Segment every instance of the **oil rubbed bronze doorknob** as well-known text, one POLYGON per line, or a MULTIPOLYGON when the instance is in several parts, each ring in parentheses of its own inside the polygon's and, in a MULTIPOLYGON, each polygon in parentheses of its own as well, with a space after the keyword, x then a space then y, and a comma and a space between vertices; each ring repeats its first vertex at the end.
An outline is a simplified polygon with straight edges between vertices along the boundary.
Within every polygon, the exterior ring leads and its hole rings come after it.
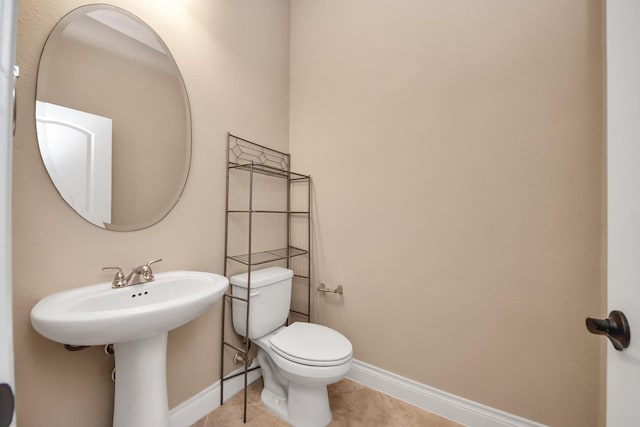
POLYGON ((620 311, 615 310, 610 312, 608 319, 602 319, 586 318, 586 326, 589 332, 594 334, 605 335, 607 336, 616 350, 621 351, 629 346, 630 340, 630 331, 629 324, 625 315, 620 311))
POLYGON ((14 408, 15 405, 13 392, 11 388, 8 384, 2 383, 0 386, 0 427, 9 427, 13 418, 14 408))

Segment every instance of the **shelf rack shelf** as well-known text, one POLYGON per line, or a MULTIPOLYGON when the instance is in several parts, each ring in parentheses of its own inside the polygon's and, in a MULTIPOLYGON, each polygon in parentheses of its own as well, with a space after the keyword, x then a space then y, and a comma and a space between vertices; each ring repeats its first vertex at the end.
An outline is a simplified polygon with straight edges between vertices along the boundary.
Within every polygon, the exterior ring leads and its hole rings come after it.
POLYGON ((307 250, 302 249, 291 246, 290 247, 265 251, 239 255, 229 256, 227 258, 238 262, 248 266, 251 265, 259 265, 277 261, 308 254, 307 250))
POLYGON ((306 274, 294 274, 294 278, 305 281, 307 286, 307 312, 291 309, 289 313, 305 318, 310 322, 311 299, 311 176, 290 171, 290 155, 252 142, 228 133, 227 138, 226 204, 225 253, 224 274, 228 276, 228 263, 233 262, 245 266, 248 273, 247 298, 240 297, 229 293, 224 294, 222 309, 222 336, 220 365, 221 373, 221 406, 223 402, 225 381, 244 374, 244 391, 243 422, 247 422, 247 383, 248 373, 255 368, 249 368, 249 351, 250 347, 249 332, 249 316, 251 304, 251 272, 253 267, 269 263, 286 261, 286 268, 292 268, 291 259, 295 257, 306 256, 307 262, 306 274), (256 252, 252 251, 254 226, 253 216, 264 214, 287 215, 286 234, 287 247, 256 252), (254 179, 257 174, 284 180, 286 184, 286 209, 278 210, 266 210, 254 209, 254 179), (227 341, 225 337, 226 307, 233 300, 246 302, 246 329, 242 347, 227 341), (231 217, 241 213, 248 217, 248 251, 243 254, 229 254, 229 222, 231 217), (241 171, 249 174, 249 182, 248 209, 229 209, 231 188, 230 179, 230 171, 241 171), (292 218, 302 218, 306 220, 307 248, 302 248, 292 245, 292 218), (233 349, 243 359, 244 367, 243 372, 225 376, 225 348, 233 349), (291 188, 295 185, 307 185, 307 210, 292 210, 292 193, 291 188))
POLYGON ((227 213, 256 213, 260 214, 264 213, 281 214, 303 215, 307 215, 310 213, 306 211, 293 211, 271 210, 228 210, 227 213))
POLYGON ((297 181, 310 180, 309 176, 289 171, 258 163, 253 160, 253 164, 249 163, 239 164, 234 162, 230 162, 228 168, 233 169, 249 171, 253 168, 253 173, 297 181))

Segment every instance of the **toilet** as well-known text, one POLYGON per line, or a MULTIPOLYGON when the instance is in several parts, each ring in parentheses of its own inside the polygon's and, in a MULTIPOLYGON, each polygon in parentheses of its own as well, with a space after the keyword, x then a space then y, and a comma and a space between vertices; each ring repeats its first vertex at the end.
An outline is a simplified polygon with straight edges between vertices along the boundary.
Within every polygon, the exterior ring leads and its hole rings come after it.
MULTIPOLYGON (((321 325, 299 322, 284 327, 290 308, 293 271, 282 267, 270 267, 251 272, 250 312, 248 322, 250 340, 258 346, 257 358, 262 370, 264 385, 261 395, 262 401, 271 412, 296 427, 319 427, 328 425, 332 417, 328 401, 327 385, 337 382, 345 377, 352 364, 352 346, 349 340, 337 331, 321 325)), ((234 298, 233 303, 233 326, 238 334, 245 336, 247 322, 246 302, 234 298)), ((246 298, 248 274, 244 273, 230 277, 233 295, 246 298)))

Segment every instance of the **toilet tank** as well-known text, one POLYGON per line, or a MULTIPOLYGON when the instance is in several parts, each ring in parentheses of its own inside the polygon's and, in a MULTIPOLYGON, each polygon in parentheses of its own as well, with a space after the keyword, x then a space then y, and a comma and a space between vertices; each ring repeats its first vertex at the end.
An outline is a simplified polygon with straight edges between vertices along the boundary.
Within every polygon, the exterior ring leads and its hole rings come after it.
MULTIPOLYGON (((268 334, 284 324, 289 314, 291 297, 293 271, 282 267, 269 267, 269 268, 251 271, 250 313, 249 322, 249 339, 256 339, 268 334)), ((232 309, 233 324, 236 332, 244 337, 246 329, 246 302, 233 298, 232 309)), ((232 295, 247 298, 248 277, 247 273, 231 276, 230 281, 232 288, 232 295)))

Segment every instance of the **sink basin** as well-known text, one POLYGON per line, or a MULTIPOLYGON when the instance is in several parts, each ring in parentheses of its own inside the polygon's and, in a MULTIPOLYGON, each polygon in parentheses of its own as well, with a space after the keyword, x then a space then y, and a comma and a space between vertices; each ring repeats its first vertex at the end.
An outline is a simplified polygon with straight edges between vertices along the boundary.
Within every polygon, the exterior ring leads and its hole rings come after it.
POLYGON ((110 282, 68 290, 45 297, 34 306, 31 313, 31 319, 34 329, 47 338, 64 344, 77 345, 97 345, 132 341, 148 337, 177 328, 201 315, 214 303, 219 300, 227 288, 228 281, 225 277, 211 273, 188 271, 176 271, 155 274, 155 281, 144 284, 112 289, 110 282))
POLYGON ((228 279, 217 274, 191 271, 176 271, 156 274, 154 282, 113 289, 110 282, 73 289, 50 295, 39 301, 31 311, 31 319, 34 329, 47 338, 64 344, 77 345, 90 345, 113 344, 117 377, 114 402, 114 427, 138 427, 142 425, 169 427, 166 379, 166 351, 168 331, 185 324, 207 311, 216 301, 220 300, 228 285, 228 279))

